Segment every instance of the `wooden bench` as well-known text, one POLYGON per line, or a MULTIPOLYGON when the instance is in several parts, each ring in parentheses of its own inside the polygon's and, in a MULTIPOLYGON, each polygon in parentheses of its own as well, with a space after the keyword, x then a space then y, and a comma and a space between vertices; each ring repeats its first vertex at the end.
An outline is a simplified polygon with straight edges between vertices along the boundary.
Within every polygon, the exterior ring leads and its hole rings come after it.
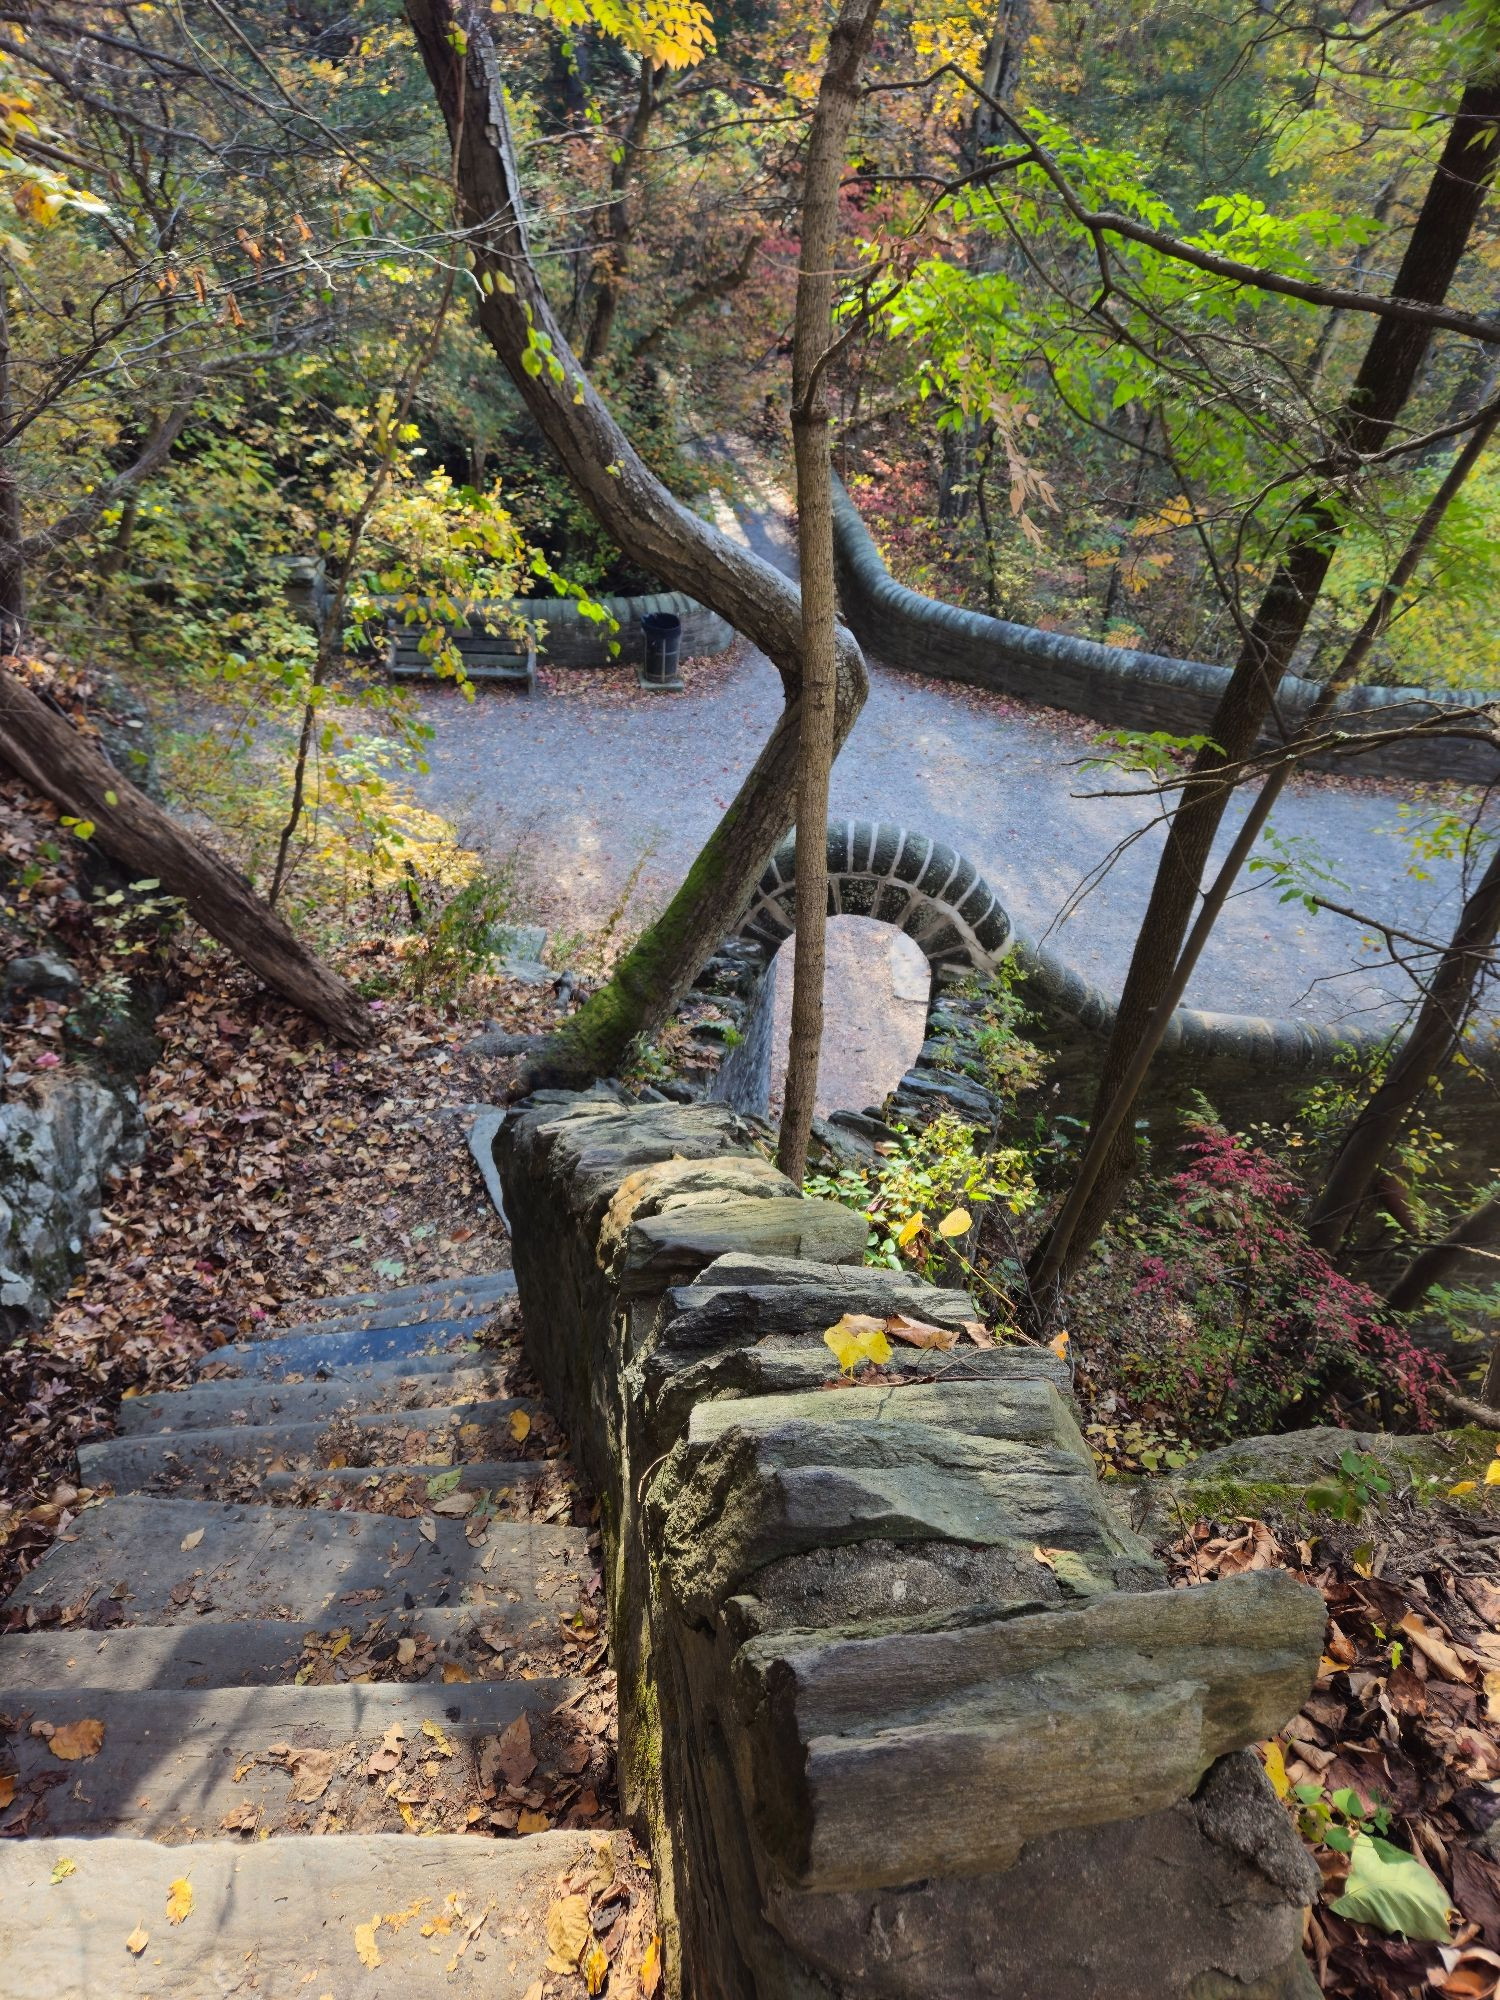
MULTIPOLYGON (((511 682, 522 686, 529 695, 536 685, 536 650, 527 640, 484 630, 482 624, 471 623, 464 630, 449 633, 469 680, 476 682, 511 682)), ((387 670, 392 679, 437 678, 437 668, 433 655, 421 647, 431 628, 409 624, 394 613, 387 620, 388 643, 387 670)))

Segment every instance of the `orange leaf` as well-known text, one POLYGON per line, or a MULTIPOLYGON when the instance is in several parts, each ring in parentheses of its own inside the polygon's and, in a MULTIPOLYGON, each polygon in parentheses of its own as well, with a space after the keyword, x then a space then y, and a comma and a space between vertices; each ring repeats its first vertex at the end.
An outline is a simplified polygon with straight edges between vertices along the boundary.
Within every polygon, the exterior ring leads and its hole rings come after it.
POLYGON ((49 1740, 49 1747, 53 1755, 64 1761, 77 1761, 92 1758, 102 1748, 106 1728, 102 1720, 85 1718, 55 1729, 49 1740))

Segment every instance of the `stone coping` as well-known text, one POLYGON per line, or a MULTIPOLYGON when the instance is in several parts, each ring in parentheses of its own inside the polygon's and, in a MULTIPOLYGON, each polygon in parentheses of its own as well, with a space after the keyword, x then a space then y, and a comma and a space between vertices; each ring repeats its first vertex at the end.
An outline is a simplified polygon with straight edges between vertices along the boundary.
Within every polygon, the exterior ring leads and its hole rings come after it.
MULTIPOLYGON (((1093 718, 1106 726, 1186 735, 1206 733, 1231 669, 1223 666, 1120 647, 1007 621, 931 599, 895 581, 843 483, 834 479, 835 556, 843 614, 862 645, 890 666, 978 685, 1093 718)), ((1488 783, 1500 776, 1500 745, 1467 737, 1438 737, 1382 745, 1352 760, 1346 755, 1308 761, 1367 775, 1488 783)), ((1355 737, 1444 716, 1461 728, 1475 712, 1500 699, 1481 690, 1433 691, 1407 687, 1372 686, 1355 689, 1338 703, 1330 724, 1355 737)), ((1288 675, 1280 685, 1279 724, 1292 729, 1320 692, 1315 682, 1288 675)))

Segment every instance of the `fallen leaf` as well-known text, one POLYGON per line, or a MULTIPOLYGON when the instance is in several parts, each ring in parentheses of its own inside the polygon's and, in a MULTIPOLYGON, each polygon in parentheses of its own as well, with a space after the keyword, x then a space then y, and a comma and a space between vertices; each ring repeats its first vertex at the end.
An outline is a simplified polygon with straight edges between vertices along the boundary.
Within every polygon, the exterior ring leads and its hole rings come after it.
POLYGON ((181 1550, 185 1552, 193 1550, 203 1541, 205 1529, 201 1527, 192 1531, 183 1538, 179 1545, 181 1550))
POLYGON ((507 1726, 498 1739, 497 1756, 498 1767, 507 1784, 523 1787, 536 1768, 537 1760, 533 1747, 529 1718, 524 1713, 507 1726))
POLYGON ((958 1332, 900 1314, 888 1316, 884 1322, 884 1330, 899 1341, 920 1349, 951 1349, 957 1345, 958 1332))
POLYGON ((659 1934, 654 1934, 645 1952, 640 1969, 640 1982, 644 2000, 652 2000, 659 1987, 661 1978, 661 1943, 659 1934))
POLYGON ((378 1914, 367 1922, 357 1925, 354 1932, 355 1947, 361 1963, 369 1969, 376 1969, 382 1962, 382 1956, 376 1944, 376 1934, 380 1921, 378 1914))
POLYGON ((1329 1909, 1355 1922, 1371 1924, 1387 1933, 1403 1935, 1411 1941, 1449 1941, 1449 1898, 1439 1879, 1416 1856, 1388 1842, 1361 1832, 1355 1835, 1349 1871, 1343 1894, 1328 1904, 1329 1909))
POLYGON ((891 1351, 882 1322, 860 1315, 847 1314, 826 1331, 823 1338, 842 1370, 850 1375, 863 1362, 882 1367, 891 1359, 891 1351))
POLYGON ((47 1743, 53 1755, 64 1761, 77 1761, 92 1758, 101 1749, 105 1734, 105 1725, 101 1719, 86 1718, 55 1728, 47 1743))
POLYGON ((146 1947, 149 1941, 149 1934, 142 1925, 138 1924, 125 1941, 125 1948, 134 1956, 139 1957, 146 1947))
POLYGON ((416 1658, 416 1641, 410 1637, 403 1637, 398 1641, 396 1655, 398 1666, 410 1666, 416 1658))
POLYGON ((1061 1331, 1052 1340, 1047 1343, 1049 1350, 1060 1360, 1067 1361, 1070 1353, 1070 1337, 1066 1331, 1061 1331))
POLYGON ((527 1439, 531 1430, 531 1418, 524 1410, 513 1411, 509 1420, 509 1430, 514 1441, 521 1443, 527 1439))
POLYGON ((193 1909, 194 1897, 190 1882, 185 1876, 173 1880, 169 1885, 166 1906, 166 1912, 170 1923, 175 1926, 184 1922, 193 1909))
POLYGON ((596 1938, 583 1958, 580 1967, 589 1995, 594 1996, 599 1994, 608 1976, 609 1962, 603 1949, 596 1938))
POLYGON ((77 1865, 71 1858, 63 1857, 56 1862, 49 1878, 51 1883, 55 1885, 76 1873, 77 1865))
POLYGON ((287 1764, 294 1781, 288 1796, 289 1802, 312 1803, 322 1798, 332 1778, 339 1753, 329 1749, 297 1749, 288 1756, 287 1764))
POLYGON ((545 1812, 528 1808, 519 1812, 518 1829, 521 1834, 530 1834, 549 1830, 550 1822, 545 1812))
POLYGON ((0 1773, 0 1812, 12 1805, 15 1793, 16 1773, 0 1773))
POLYGON ((452 1744, 440 1725, 432 1719, 426 1719, 422 1725, 422 1734, 433 1742, 439 1755, 450 1759, 454 1753, 452 1744))
POLYGON ((1397 1627, 1445 1678, 1455 1683, 1466 1684, 1471 1680, 1470 1672, 1436 1626, 1413 1611, 1401 1619, 1397 1627))
POLYGON ((589 1904, 583 1896, 574 1894, 564 1897, 554 1902, 548 1910, 545 1928, 550 1954, 549 1969, 567 1972, 576 1968, 591 1935, 589 1904))
POLYGON ((441 1677, 443 1684, 468 1683, 472 1678, 467 1669, 458 1662, 444 1662, 441 1677))
POLYGON ((997 1345, 993 1335, 982 1321, 966 1320, 962 1322, 962 1330, 972 1343, 982 1348, 992 1348, 997 1345))

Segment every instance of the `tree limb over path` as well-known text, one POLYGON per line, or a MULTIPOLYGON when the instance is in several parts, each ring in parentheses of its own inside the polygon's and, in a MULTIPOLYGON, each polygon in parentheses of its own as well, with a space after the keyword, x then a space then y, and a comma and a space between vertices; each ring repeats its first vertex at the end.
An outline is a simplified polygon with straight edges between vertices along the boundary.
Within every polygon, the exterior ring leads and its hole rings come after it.
MULTIPOLYGON (((519 179, 496 52, 485 12, 478 5, 456 10, 449 0, 405 0, 405 9, 454 146, 462 239, 476 266, 478 322, 581 499, 630 559, 667 584, 709 605, 770 658, 782 679, 786 708, 751 771, 667 908, 625 957, 611 980, 552 1041, 546 1057, 546 1075, 575 1081, 613 1068, 634 1036, 659 1026, 718 940, 731 929, 769 856, 794 819, 802 662, 801 606, 799 589, 761 558, 740 547, 682 503, 649 471, 588 380, 551 311, 530 255, 519 179)), ((836 741, 842 745, 865 700, 867 677, 858 643, 842 625, 837 632, 836 741)))
POLYGON ((137 874, 156 878, 167 892, 181 900, 194 921, 225 945, 278 994, 328 1028, 338 1041, 362 1046, 372 1039, 376 1021, 350 986, 328 969, 256 894, 246 879, 200 842, 120 773, 94 744, 13 673, 0 666, 0 759, 33 791, 92 824, 98 848, 137 874))

